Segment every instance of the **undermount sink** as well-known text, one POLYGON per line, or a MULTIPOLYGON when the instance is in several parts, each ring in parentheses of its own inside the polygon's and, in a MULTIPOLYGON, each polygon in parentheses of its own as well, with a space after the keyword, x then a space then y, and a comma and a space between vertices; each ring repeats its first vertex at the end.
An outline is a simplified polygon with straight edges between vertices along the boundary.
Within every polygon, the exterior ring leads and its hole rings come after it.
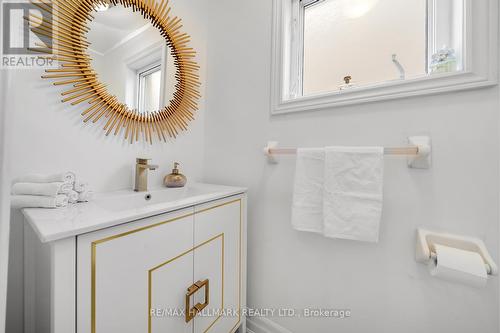
POLYGON ((96 196, 95 201, 97 204, 108 210, 119 211, 127 210, 168 203, 180 202, 187 199, 191 200, 194 198, 213 193, 214 189, 213 186, 199 184, 195 185, 192 185, 181 188, 167 188, 153 189, 147 192, 121 191, 103 194, 96 196))

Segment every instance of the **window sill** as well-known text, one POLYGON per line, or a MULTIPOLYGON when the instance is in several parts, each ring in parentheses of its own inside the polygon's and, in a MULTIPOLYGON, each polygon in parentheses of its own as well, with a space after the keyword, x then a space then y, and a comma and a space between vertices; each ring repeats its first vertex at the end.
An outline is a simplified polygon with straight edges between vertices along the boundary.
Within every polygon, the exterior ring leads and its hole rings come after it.
POLYGON ((343 106, 390 100, 408 97, 427 95, 478 88, 497 85, 497 81, 469 72, 456 72, 454 73, 439 74, 401 81, 397 80, 370 86, 355 87, 351 89, 301 97, 293 99, 273 101, 271 114, 275 115, 296 112, 318 110, 333 108, 343 106))

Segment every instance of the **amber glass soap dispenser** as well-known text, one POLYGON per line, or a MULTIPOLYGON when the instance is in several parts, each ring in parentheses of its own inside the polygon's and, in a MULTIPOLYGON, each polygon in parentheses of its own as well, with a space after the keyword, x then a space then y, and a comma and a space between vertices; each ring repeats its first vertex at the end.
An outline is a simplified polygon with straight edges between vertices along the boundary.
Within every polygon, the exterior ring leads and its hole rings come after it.
POLYGON ((173 169, 171 174, 165 176, 164 181, 164 185, 169 188, 175 188, 184 187, 187 181, 187 179, 184 175, 180 173, 178 167, 180 165, 177 161, 174 164, 174 169, 173 169))

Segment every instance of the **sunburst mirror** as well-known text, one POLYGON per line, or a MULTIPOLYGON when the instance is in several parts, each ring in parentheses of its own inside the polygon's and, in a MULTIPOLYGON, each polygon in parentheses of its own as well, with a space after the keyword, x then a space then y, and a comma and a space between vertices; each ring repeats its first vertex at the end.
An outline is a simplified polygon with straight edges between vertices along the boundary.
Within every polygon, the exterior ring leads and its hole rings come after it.
POLYGON ((81 114, 84 122, 101 123, 106 135, 121 136, 131 143, 143 140, 150 143, 157 141, 168 141, 169 137, 175 138, 180 132, 186 130, 198 107, 200 84, 195 50, 189 46, 190 36, 182 30, 181 19, 173 15, 168 0, 36 0, 32 4, 44 12, 50 12, 51 22, 35 14, 30 14, 29 20, 34 33, 51 39, 51 43, 35 50, 47 54, 43 56, 57 62, 57 68, 46 69, 42 78, 54 80, 52 85, 68 87, 62 94, 62 102, 77 106, 85 105, 81 114))

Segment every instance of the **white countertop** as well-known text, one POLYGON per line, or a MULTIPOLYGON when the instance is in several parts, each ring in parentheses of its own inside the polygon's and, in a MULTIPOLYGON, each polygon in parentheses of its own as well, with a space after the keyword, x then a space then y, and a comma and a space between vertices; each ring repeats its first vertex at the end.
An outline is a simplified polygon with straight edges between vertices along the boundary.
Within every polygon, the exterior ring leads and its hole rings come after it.
POLYGON ((65 208, 53 209, 27 208, 23 210, 23 214, 42 242, 50 242, 94 231, 147 217, 165 213, 200 204, 246 192, 245 188, 206 184, 188 184, 186 188, 171 189, 163 188, 151 190, 147 192, 136 192, 128 190, 96 194, 92 202, 73 204, 65 208), (145 194, 151 194, 151 201, 146 201, 145 194))

